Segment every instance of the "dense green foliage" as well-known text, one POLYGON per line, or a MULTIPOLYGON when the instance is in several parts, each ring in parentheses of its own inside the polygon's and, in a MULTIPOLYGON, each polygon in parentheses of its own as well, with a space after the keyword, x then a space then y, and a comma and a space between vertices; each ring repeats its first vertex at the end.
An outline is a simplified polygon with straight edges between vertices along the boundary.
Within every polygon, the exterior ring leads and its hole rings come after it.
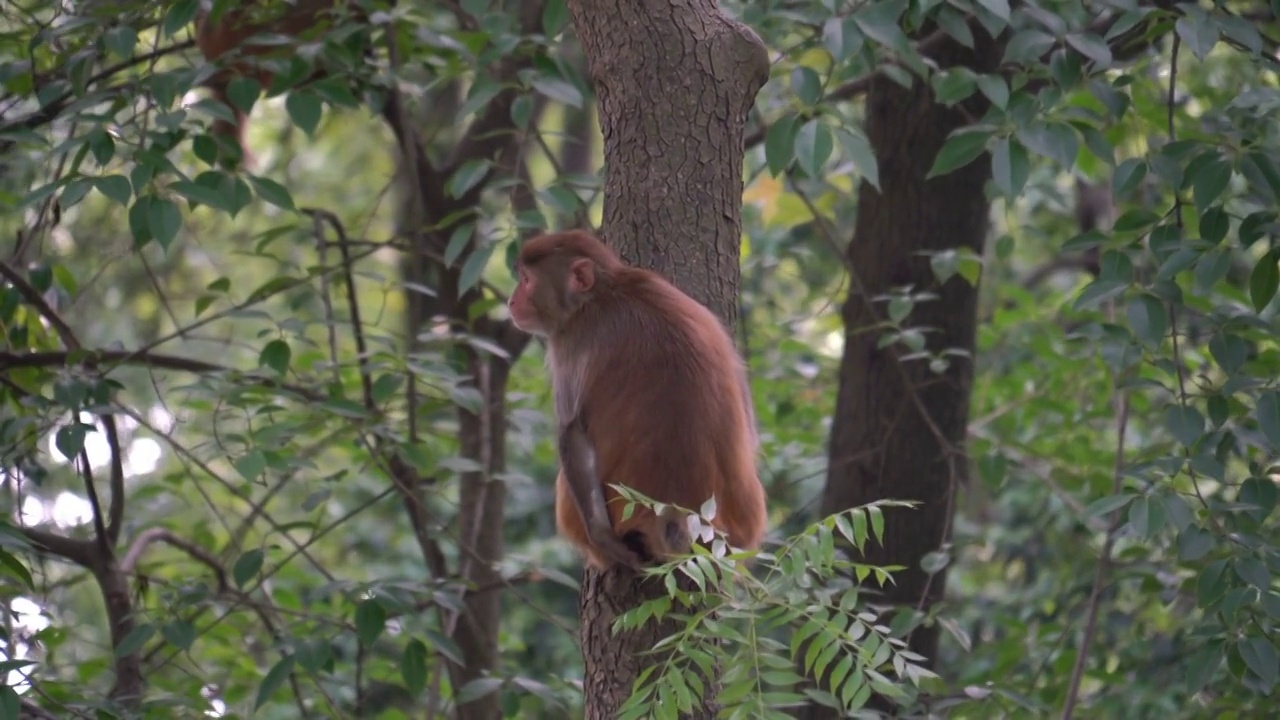
MULTIPOLYGON (((721 619, 696 618, 649 697, 682 698, 699 663, 727 659, 726 703, 746 718, 806 697, 857 705, 890 687, 876 667, 920 680, 931 709, 958 717, 1042 717, 1076 702, 1086 717, 1256 717, 1274 705, 1280 673, 1280 546, 1276 515, 1280 409, 1277 288, 1280 284, 1280 3, 1009 3, 1004 0, 808 2, 727 3, 768 45, 774 67, 748 127, 740 336, 750 363, 776 546, 720 604, 721 619), (976 362, 968 456, 978 472, 960 500, 951 543, 928 561, 952 566, 947 597, 931 614, 947 630, 934 681, 904 666, 876 612, 820 585, 836 569, 835 535, 866 541, 872 510, 815 518, 843 329, 835 309, 858 270, 843 265, 860 182, 878 183, 877 160, 860 128, 865 77, 927 83, 947 106, 981 95, 990 105, 933 160, 938 175, 973 162, 991 162, 992 236, 982 257, 952 251, 932 258, 939 278, 982 283, 979 354, 971 360, 927 345, 929 329, 912 325, 911 308, 932 298, 908 288, 884 300, 890 323, 873 331, 908 348, 907 362, 976 362), (971 41, 978 29, 1007 33, 1001 75, 932 65, 930 44, 971 41), (837 689, 787 688, 805 655, 837 673, 837 689), (1077 225, 1078 180, 1109 190, 1092 230, 1077 225)), ((198 2, 6 3, 0 27, 0 435, 0 591, 7 603, 0 717, 16 717, 18 696, 68 718, 66 707, 105 707, 120 656, 138 655, 148 685, 148 717, 264 717, 422 717, 422 708, 500 692, 507 717, 566 717, 581 707, 575 626, 577 557, 555 534, 550 512, 555 462, 541 349, 528 347, 508 384, 504 588, 499 660, 490 677, 455 689, 441 667, 463 657, 454 640, 468 559, 458 517, 462 479, 480 466, 459 441, 458 407, 476 411, 485 398, 467 375, 460 348, 502 355, 482 329, 426 324, 406 350, 406 294, 435 292, 402 281, 404 179, 395 138, 378 114, 394 88, 407 100, 429 157, 448 174, 443 193, 469 205, 454 217, 428 219, 452 233, 444 258, 462 289, 482 289, 467 316, 499 319, 520 233, 600 216, 597 140, 587 173, 564 167, 572 119, 594 102, 562 0, 549 0, 533 28, 520 27, 519 2, 371 4, 372 54, 353 52, 349 25, 290 54, 269 92, 242 85, 232 99, 255 108, 249 135, 257 165, 238 173, 215 167, 208 124, 227 113, 198 91, 211 69, 187 45, 198 2), (103 531, 119 534, 116 561, 136 610, 132 629, 114 644, 86 554, 103 531), (510 88, 518 91, 499 118, 520 149, 517 168, 491 154, 454 161, 467 127, 510 88), (409 520, 396 462, 423 478, 420 527, 409 520), (49 543, 53 533, 85 542, 63 554, 49 543), (331 68, 327 78, 308 83, 311 63, 331 68)), ((698 557, 704 579, 724 572, 723 560, 698 557)))

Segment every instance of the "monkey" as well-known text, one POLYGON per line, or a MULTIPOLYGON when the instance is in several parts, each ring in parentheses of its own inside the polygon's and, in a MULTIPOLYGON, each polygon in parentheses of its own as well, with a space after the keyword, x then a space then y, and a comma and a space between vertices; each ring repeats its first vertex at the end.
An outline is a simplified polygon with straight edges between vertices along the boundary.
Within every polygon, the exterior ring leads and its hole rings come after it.
POLYGON ((520 330, 545 339, 558 431, 557 442, 561 466, 556 481, 555 506, 558 531, 583 554, 588 565, 605 570, 617 565, 636 570, 687 549, 691 541, 684 514, 668 510, 658 515, 642 506, 624 521, 625 502, 611 485, 629 487, 657 501, 696 511, 713 495, 717 503, 712 525, 726 534, 731 546, 744 549, 758 548, 767 527, 765 494, 754 464, 759 442, 744 364, 726 328, 712 312, 655 272, 625 264, 613 250, 589 232, 575 230, 541 235, 527 241, 519 251, 515 268, 518 283, 507 302, 512 322, 520 330))
MULTIPOLYGON (((252 158, 246 144, 245 133, 247 121, 246 113, 229 100, 228 88, 234 78, 243 77, 255 79, 265 90, 274 78, 271 70, 252 58, 286 57, 295 50, 294 45, 279 43, 279 36, 296 39, 334 19, 345 4, 358 21, 366 20, 366 15, 358 3, 347 0, 297 0, 269 3, 259 0, 232 3, 221 12, 211 9, 220 3, 214 3, 202 2, 195 20, 195 36, 197 48, 206 61, 213 62, 232 52, 234 58, 205 82, 216 100, 232 110, 234 121, 216 119, 211 132, 220 145, 233 143, 239 151, 239 157, 220 155, 222 162, 231 167, 241 163, 251 166, 252 158), (256 36, 262 36, 257 42, 249 42, 256 36)), ((323 70, 317 70, 312 79, 323 75, 323 70)))

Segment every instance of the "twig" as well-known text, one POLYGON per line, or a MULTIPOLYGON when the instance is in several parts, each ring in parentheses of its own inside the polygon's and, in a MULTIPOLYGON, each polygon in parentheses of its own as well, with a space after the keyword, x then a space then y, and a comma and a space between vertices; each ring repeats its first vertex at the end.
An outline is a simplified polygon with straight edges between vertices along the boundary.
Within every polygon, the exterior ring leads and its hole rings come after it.
POLYGON ((151 528, 138 535, 121 561, 120 570, 126 574, 133 574, 141 556, 153 543, 162 542, 180 550, 212 570, 216 578, 218 592, 225 592, 228 588, 225 569, 220 561, 210 552, 164 528, 151 528))
POLYGON ((342 259, 341 272, 347 286, 347 298, 354 341, 356 345, 358 369, 362 386, 363 397, 366 410, 373 414, 377 411, 376 404, 373 397, 373 386, 368 364, 368 351, 361 318, 350 250, 345 229, 336 215, 328 211, 314 208, 301 208, 302 212, 314 218, 317 222, 317 230, 323 238, 321 224, 328 223, 338 238, 338 247, 342 259))
MULTIPOLYGON (((1112 553, 1117 532, 1125 518, 1118 509, 1111 512, 1111 520, 1098 563, 1090 596, 1081 644, 1074 664, 1068 688, 1067 697, 1061 716, 1062 720, 1071 720, 1077 703, 1080 685, 1092 642, 1095 635, 1103 588, 1112 563, 1112 553)), ((1113 471, 1113 494, 1119 494, 1122 488, 1125 447, 1129 402, 1127 394, 1119 387, 1118 376, 1113 385, 1118 394, 1116 455, 1113 471)))
POLYGON ((60 316, 44 299, 38 290, 33 286, 14 268, 4 261, 0 261, 0 274, 14 286, 27 302, 35 309, 38 314, 50 324, 66 348, 73 351, 80 349, 80 344, 71 329, 60 316))

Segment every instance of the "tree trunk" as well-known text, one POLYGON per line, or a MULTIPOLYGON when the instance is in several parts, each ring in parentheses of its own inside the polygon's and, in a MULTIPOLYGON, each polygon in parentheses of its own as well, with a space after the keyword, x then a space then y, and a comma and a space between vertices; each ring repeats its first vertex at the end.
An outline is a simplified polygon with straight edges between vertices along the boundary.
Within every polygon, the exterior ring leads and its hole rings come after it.
MULTIPOLYGON (((732 328, 739 274, 743 141, 747 113, 768 76, 767 54, 758 37, 748 28, 723 14, 713 0, 569 0, 568 5, 599 100, 605 154, 603 235, 629 262, 656 270, 713 310, 732 328)), ((614 719, 641 668, 641 654, 672 630, 652 623, 638 632, 614 638, 610 626, 617 613, 663 592, 659 583, 645 583, 587 570, 583 582, 580 610, 584 669, 585 719, 614 719)), ((712 717, 715 705, 708 702, 696 717, 712 717)))
MULTIPOLYGON (((961 170, 928 181, 926 175, 949 133, 983 114, 986 100, 977 95, 952 110, 934 103, 928 83, 917 80, 910 91, 883 77, 874 80, 867 95, 865 128, 880 166, 881 191, 864 182, 860 187, 857 221, 847 258, 855 276, 842 311, 846 334, 829 449, 829 471, 820 511, 825 515, 886 498, 919 501, 915 509, 887 509, 883 544, 868 544, 865 562, 906 567, 883 592, 893 605, 927 608, 944 593, 946 570, 931 575, 920 568, 923 556, 940 548, 949 536, 956 489, 968 476, 963 446, 967 427, 975 342, 977 290, 957 274, 941 285, 934 276, 927 253, 967 247, 980 254, 989 227, 989 206, 982 188, 990 176, 990 158, 985 154, 961 170), (882 333, 867 330, 885 317, 884 302, 872 299, 904 285, 938 294, 937 300, 919 302, 903 325, 931 329, 926 335, 929 349, 936 352, 949 348, 968 350, 970 357, 950 356, 949 368, 939 376, 930 371, 927 360, 900 360, 902 347, 876 348, 882 333)), ((997 44, 979 30, 975 32, 976 50, 968 50, 950 41, 934 55, 942 67, 962 65, 989 73, 1001 56, 997 44)), ((934 661, 939 637, 937 624, 918 628, 910 638, 911 649, 934 661)), ((815 706, 806 717, 824 718, 836 715, 815 706)))

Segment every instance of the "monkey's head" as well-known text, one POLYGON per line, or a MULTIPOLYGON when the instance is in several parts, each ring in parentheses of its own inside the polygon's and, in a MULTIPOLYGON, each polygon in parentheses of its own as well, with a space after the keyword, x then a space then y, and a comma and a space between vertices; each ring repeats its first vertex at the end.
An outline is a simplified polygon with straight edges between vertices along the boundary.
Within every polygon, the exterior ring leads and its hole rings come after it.
POLYGON ((508 302, 513 323, 520 329, 531 334, 546 337, 553 335, 601 288, 608 285, 610 276, 624 266, 610 249, 592 235, 579 231, 543 234, 530 240, 522 248, 516 263, 517 285, 508 302))

